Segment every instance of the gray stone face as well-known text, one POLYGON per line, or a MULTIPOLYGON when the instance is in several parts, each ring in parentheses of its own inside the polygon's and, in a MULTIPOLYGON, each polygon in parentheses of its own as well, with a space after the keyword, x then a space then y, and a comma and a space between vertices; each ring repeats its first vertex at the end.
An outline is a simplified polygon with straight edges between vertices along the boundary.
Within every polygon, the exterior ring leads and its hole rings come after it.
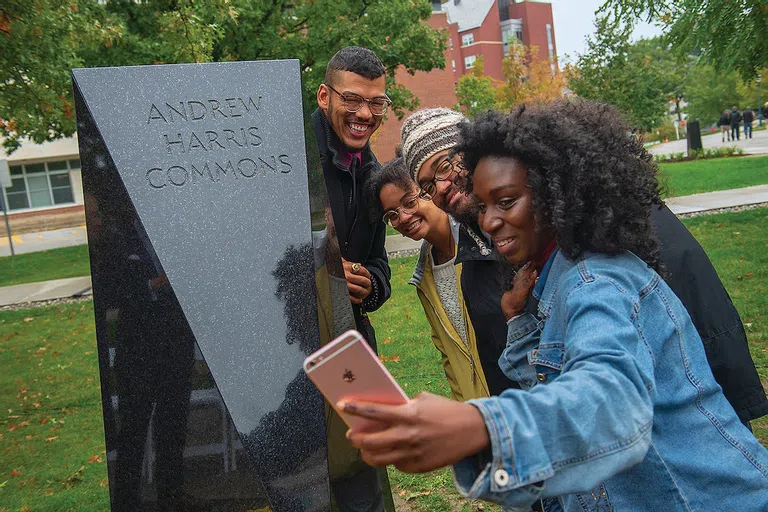
POLYGON ((260 365, 271 364, 273 377, 286 386, 296 376, 296 362, 304 357, 297 344, 285 348, 285 324, 274 320, 283 316, 283 304, 273 295, 263 291, 274 288, 273 263, 279 261, 288 246, 306 244, 310 230, 298 61, 137 67, 76 70, 74 75, 142 223, 214 374, 227 376, 216 380, 240 431, 251 432, 265 413, 278 407, 281 399, 264 383, 260 365), (277 361, 273 356, 278 347, 284 357, 277 361))
MULTIPOLYGON (((245 62, 73 70, 92 266, 113 508, 121 511, 162 493, 141 494, 149 478, 139 465, 150 430, 176 433, 154 445, 171 442, 181 446, 185 476, 195 452, 186 445, 192 430, 214 427, 194 423, 191 402, 206 400, 197 387, 194 359, 207 366, 211 401, 224 400, 222 419, 229 467, 245 448, 250 458, 240 462, 254 468, 261 482, 243 482, 250 492, 264 485, 273 510, 322 510, 330 507, 322 400, 300 369, 304 357, 319 347, 317 308, 299 67, 298 61, 245 62), (167 386, 178 386, 165 428, 157 425, 164 393, 167 386), (237 433, 226 434, 226 421, 232 421, 237 433), (126 424, 139 432, 126 433, 126 424)), ((170 485, 169 500, 179 493, 196 495, 188 481, 170 485)), ((259 498, 220 510, 255 509, 259 498)), ((238 494, 228 483, 214 494, 238 494)), ((177 449, 167 460, 180 457, 177 449)))

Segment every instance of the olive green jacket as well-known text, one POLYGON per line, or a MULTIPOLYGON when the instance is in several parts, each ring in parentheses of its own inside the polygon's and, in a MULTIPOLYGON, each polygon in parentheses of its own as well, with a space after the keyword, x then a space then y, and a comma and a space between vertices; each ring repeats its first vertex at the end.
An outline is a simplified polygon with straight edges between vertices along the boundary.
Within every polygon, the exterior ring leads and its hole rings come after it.
POLYGON ((447 315, 440 300, 432 268, 431 245, 424 240, 419 259, 413 275, 408 283, 415 286, 420 300, 431 328, 434 345, 441 353, 444 370, 452 392, 452 398, 459 401, 490 396, 481 364, 474 331, 464 301, 460 283, 461 264, 456 265, 456 281, 462 315, 467 326, 468 350, 447 315))

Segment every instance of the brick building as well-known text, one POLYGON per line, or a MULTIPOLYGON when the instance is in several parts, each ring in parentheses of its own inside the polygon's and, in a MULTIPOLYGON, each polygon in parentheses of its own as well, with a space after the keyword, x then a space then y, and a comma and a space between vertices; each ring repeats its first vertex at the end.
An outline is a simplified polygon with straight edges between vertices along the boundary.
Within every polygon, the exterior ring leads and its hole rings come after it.
MULTIPOLYGON (((447 30, 449 34, 449 46, 445 53, 445 70, 435 69, 429 72, 417 72, 412 76, 399 68, 395 79, 413 92, 420 101, 420 108, 443 106, 452 108, 456 103, 455 86, 461 76, 471 71, 477 56, 483 56, 485 74, 497 80, 503 80, 502 61, 508 52, 510 44, 515 37, 527 46, 538 46, 539 58, 550 61, 552 69, 556 69, 556 50, 552 9, 549 3, 531 1, 497 0, 448 0, 442 2, 435 0, 433 4, 433 14, 427 22, 433 27, 447 30)), ((395 147, 399 142, 402 123, 391 114, 373 137, 372 144, 375 154, 383 162, 393 159, 395 147)))

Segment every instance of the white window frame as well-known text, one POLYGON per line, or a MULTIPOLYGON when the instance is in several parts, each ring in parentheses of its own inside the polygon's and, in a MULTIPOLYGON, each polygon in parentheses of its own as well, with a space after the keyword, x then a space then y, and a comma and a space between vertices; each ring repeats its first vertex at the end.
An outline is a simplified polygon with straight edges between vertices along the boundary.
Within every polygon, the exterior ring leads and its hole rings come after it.
POLYGON ((7 209, 8 213, 41 210, 76 204, 72 177, 71 172, 80 169, 79 165, 74 164, 80 161, 76 158, 59 160, 52 160, 40 162, 28 162, 16 164, 9 162, 9 168, 21 167, 23 173, 10 175, 12 180, 16 179, 23 178, 27 207, 11 209, 8 201, 8 197, 6 187, 0 187, 0 191, 3 195, 3 204, 7 209), (33 165, 43 165, 43 173, 32 173, 38 176, 44 175, 46 179, 48 196, 51 204, 42 206, 33 206, 27 167, 33 165), (69 180, 69 187, 72 197, 72 201, 68 202, 56 203, 53 193, 55 188, 57 189, 65 187, 53 187, 51 181, 51 175, 55 176, 67 173, 69 180), (48 165, 62 163, 66 164, 66 168, 51 170, 48 165))
POLYGON ((462 46, 468 46, 474 44, 474 34, 470 32, 470 33, 462 35, 462 46))
POLYGON ((465 69, 472 69, 476 60, 477 56, 475 55, 470 55, 465 57, 464 61, 465 67, 465 69))

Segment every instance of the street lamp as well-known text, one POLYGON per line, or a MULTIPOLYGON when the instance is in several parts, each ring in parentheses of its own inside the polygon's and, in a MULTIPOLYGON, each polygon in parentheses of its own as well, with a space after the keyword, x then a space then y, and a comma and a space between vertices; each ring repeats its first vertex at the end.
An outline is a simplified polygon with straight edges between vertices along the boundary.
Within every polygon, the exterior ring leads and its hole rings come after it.
POLYGON ((758 126, 762 126, 763 114, 763 107, 761 103, 760 94, 760 85, 762 76, 759 72, 756 77, 757 87, 757 97, 758 119, 758 126))

